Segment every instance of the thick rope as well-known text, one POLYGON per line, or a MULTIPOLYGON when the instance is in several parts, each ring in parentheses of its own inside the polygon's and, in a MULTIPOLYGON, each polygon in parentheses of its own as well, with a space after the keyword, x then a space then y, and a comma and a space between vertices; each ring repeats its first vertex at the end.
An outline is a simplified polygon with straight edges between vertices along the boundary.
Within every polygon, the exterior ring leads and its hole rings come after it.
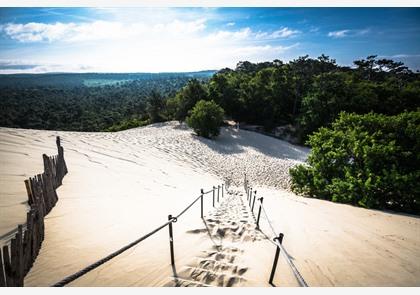
MULTIPOLYGON (((94 269, 105 263, 129 249, 146 239, 155 233, 159 231, 171 223, 176 222, 178 218, 182 215, 194 204, 203 196, 201 195, 198 197, 178 215, 149 233, 136 240, 122 248, 101 259, 79 271, 63 279, 52 286, 55 287, 62 287, 66 285, 84 275, 94 269)), ((204 195, 213 191, 213 189, 209 191, 202 194, 204 195)))
POLYGON ((174 222, 174 218, 173 218, 167 222, 154 230, 138 239, 124 247, 103 258, 83 269, 63 279, 57 283, 51 286, 56 287, 60 287, 64 286, 80 277, 101 265, 134 246, 152 235, 168 225, 169 224, 173 222, 174 222))
POLYGON ((199 196, 188 206, 180 213, 175 217, 177 219, 182 215, 193 205, 201 198, 201 195, 199 196))
POLYGON ((277 236, 277 233, 276 233, 272 224, 268 216, 262 203, 260 201, 260 204, 262 208, 262 210, 269 225, 272 231, 273 235, 273 237, 277 236))
POLYGON ((273 235, 276 237, 272 240, 270 240, 274 245, 278 246, 281 250, 280 252, 285 259, 288 264, 291 268, 294 275, 298 281, 301 287, 308 287, 308 286, 302 275, 300 273, 290 258, 290 256, 282 244, 280 244, 277 238, 277 234, 269 218, 263 205, 260 200, 260 205, 267 221, 272 231, 273 235))
POLYGON ((294 264, 291 260, 289 255, 285 248, 284 248, 282 244, 280 244, 276 239, 275 244, 281 249, 280 253, 281 252, 286 261, 292 269, 292 270, 300 285, 300 286, 304 287, 308 287, 308 286, 302 275, 300 273, 294 264))

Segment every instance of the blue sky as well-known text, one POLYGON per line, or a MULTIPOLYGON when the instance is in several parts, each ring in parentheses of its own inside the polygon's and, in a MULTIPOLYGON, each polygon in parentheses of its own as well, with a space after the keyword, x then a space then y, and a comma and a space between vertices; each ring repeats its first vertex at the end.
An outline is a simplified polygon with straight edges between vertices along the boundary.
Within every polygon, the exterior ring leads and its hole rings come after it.
POLYGON ((287 61, 307 54, 315 58, 323 53, 335 59, 341 65, 351 65, 353 60, 376 54, 381 57, 402 61, 414 70, 420 69, 420 8, 102 8, 0 8, 0 73, 68 71, 73 72, 145 72, 190 71, 234 67, 238 61, 245 60, 256 62, 277 59, 287 61))

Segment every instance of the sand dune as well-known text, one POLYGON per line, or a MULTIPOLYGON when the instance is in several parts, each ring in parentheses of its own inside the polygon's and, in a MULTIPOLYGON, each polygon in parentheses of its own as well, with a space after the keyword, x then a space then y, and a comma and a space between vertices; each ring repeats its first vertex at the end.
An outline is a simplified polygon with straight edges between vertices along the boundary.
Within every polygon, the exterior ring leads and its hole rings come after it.
MULTIPOLYGON (((274 235, 264 215, 261 220, 263 233, 255 231, 255 216, 246 204, 246 198, 243 194, 243 172, 263 198, 268 217, 275 230, 285 233, 284 245, 307 282, 312 286, 420 286, 420 219, 416 217, 364 209, 312 199, 301 198, 287 191, 289 186, 288 168, 307 159, 308 149, 294 146, 285 142, 248 131, 223 128, 221 135, 214 141, 196 137, 185 125, 169 122, 115 133, 62 132, 0 128, 0 219, 0 236, 25 220, 26 194, 23 179, 42 171, 41 153, 55 154, 55 135, 61 136, 69 172, 58 191, 59 203, 46 218, 46 238, 36 262, 24 281, 26 286, 47 286, 114 251, 165 222, 168 215, 178 213, 199 194, 201 188, 208 189, 224 181, 230 182, 229 193, 213 208, 210 194, 205 197, 205 222, 201 221, 199 203, 193 207, 174 224, 176 270, 170 266, 167 228, 69 285, 78 286, 267 286, 275 249, 268 239, 274 235)), ((280 259, 274 282, 278 286, 297 286, 297 282, 284 260, 280 259)))

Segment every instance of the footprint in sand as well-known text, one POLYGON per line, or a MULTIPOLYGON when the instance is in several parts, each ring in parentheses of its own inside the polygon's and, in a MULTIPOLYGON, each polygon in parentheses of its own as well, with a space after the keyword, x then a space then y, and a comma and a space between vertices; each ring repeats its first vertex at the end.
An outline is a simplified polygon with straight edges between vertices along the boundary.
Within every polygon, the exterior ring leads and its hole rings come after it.
POLYGON ((188 233, 195 234, 210 234, 216 241, 220 241, 220 245, 212 246, 210 250, 204 251, 202 256, 195 257, 196 263, 192 263, 183 268, 168 286, 209 286, 217 286, 226 287, 237 286, 246 281, 244 277, 249 268, 241 264, 241 259, 243 250, 232 245, 259 240, 264 238, 256 229, 253 218, 248 217, 253 214, 248 207, 244 205, 242 198, 243 194, 238 191, 229 190, 225 195, 214 212, 210 213, 205 220, 207 228, 200 228, 188 231, 188 233))

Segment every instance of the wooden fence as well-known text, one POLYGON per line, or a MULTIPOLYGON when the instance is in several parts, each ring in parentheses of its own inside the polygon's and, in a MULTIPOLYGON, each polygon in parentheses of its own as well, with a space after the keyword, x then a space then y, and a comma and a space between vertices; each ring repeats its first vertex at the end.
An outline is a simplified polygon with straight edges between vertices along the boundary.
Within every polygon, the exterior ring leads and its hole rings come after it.
POLYGON ((0 249, 0 287, 10 287, 23 286, 24 278, 32 266, 39 252, 45 234, 44 225, 44 218, 51 210, 55 205, 58 200, 56 189, 62 184, 62 180, 67 173, 67 167, 64 158, 64 151, 61 145, 59 136, 56 140, 58 155, 52 156, 43 155, 44 172, 24 181, 26 187, 30 209, 27 213, 27 220, 25 226, 21 225, 17 227, 16 233, 9 242, 0 249))

